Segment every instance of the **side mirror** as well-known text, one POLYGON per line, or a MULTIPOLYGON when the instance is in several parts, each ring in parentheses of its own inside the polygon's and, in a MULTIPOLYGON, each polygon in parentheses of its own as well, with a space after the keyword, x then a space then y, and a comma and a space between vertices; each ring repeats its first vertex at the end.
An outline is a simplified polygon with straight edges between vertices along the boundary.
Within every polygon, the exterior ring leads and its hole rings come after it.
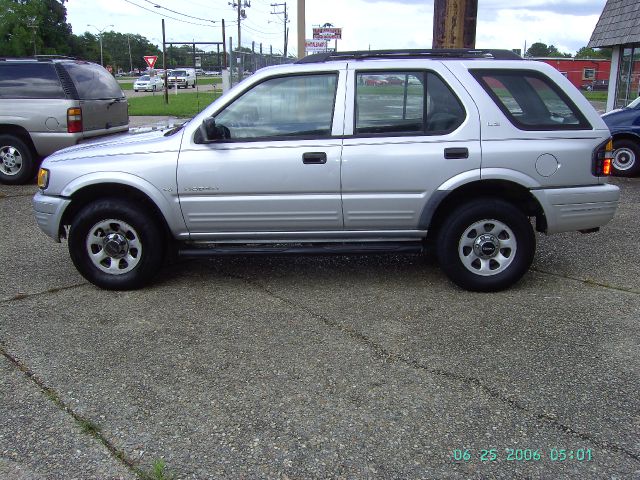
POLYGON ((215 142, 213 141, 228 139, 230 138, 230 132, 228 128, 224 126, 220 126, 216 125, 214 117, 207 117, 202 123, 199 128, 199 133, 204 143, 215 142))

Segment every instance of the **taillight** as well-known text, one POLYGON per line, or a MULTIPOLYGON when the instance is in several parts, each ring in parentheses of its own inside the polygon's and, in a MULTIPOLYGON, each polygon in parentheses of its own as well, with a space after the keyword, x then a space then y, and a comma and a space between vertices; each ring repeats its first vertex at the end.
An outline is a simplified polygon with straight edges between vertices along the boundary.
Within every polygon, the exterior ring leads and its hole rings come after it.
POLYGON ((593 174, 596 176, 609 176, 611 173, 611 163, 613 159, 613 141, 611 138, 604 142, 594 151, 593 174))
POLYGON ((77 133, 83 131, 82 118, 82 112, 81 108, 69 108, 67 111, 67 129, 68 133, 77 133))

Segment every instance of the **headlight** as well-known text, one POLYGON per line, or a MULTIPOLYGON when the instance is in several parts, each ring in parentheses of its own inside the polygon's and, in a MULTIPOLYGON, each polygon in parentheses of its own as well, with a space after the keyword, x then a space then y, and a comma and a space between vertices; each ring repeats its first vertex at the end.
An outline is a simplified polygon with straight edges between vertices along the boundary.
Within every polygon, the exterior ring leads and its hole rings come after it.
POLYGON ((37 180, 39 189, 45 189, 48 187, 49 179, 49 174, 50 174, 49 170, 48 170, 44 168, 40 168, 38 174, 37 180))

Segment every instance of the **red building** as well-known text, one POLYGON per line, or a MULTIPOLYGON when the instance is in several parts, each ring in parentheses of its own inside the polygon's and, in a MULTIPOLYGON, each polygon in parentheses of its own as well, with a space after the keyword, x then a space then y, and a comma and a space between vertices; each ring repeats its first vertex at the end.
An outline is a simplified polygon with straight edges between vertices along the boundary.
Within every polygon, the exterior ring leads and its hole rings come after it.
MULTIPOLYGON (((572 84, 578 88, 596 84, 604 85, 608 85, 610 73, 611 61, 607 59, 586 59, 560 58, 550 57, 548 58, 532 58, 532 60, 542 61, 552 66, 558 70, 570 80, 572 84)), ((608 88, 600 88, 604 90, 608 88)))

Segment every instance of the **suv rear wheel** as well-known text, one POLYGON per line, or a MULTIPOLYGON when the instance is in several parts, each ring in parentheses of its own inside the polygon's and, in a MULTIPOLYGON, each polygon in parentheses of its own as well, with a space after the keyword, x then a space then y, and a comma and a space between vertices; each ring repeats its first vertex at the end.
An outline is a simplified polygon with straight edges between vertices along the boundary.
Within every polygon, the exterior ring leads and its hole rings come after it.
POLYGON ((160 269, 164 257, 165 243, 163 232, 154 219, 126 201, 111 199, 103 199, 92 203, 84 207, 73 220, 70 228, 68 245, 71 258, 78 271, 90 282, 102 288, 114 290, 125 290, 139 288, 149 281, 160 269))
POLYGON ((437 253, 441 268, 453 282, 465 289, 475 291, 497 291, 507 288, 517 282, 526 272, 532 263, 535 251, 535 236, 528 218, 513 204, 497 199, 484 198, 464 204, 454 210, 441 226, 437 240, 437 253))
POLYGON ((0 183, 11 184, 23 184, 32 179, 35 173, 35 162, 33 153, 27 144, 19 138, 13 135, 0 135, 0 183))

